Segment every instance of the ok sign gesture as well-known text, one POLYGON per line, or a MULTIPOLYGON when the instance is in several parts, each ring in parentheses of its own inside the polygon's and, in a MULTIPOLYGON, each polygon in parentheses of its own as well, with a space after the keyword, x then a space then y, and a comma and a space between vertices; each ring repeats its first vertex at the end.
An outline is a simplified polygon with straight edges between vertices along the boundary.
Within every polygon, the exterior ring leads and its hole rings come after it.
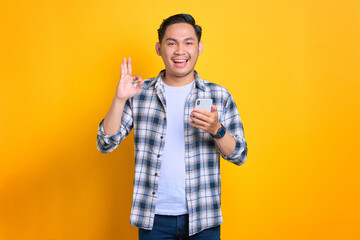
POLYGON ((136 95, 140 90, 144 82, 140 76, 139 75, 131 76, 132 70, 131 62, 131 58, 128 58, 128 62, 126 62, 126 58, 124 58, 122 63, 121 66, 121 76, 117 89, 116 93, 116 97, 120 100, 126 100, 136 95), (136 87, 135 87, 133 83, 137 80, 138 80, 136 87))

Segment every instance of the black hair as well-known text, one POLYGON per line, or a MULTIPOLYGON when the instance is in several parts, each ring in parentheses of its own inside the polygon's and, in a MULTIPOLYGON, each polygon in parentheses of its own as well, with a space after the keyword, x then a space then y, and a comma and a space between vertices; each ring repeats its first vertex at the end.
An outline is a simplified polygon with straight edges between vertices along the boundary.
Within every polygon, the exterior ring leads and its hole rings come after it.
POLYGON ((187 14, 179 14, 171 16, 168 18, 163 20, 163 21, 158 30, 158 34, 159 42, 161 43, 165 34, 165 32, 168 26, 169 26, 176 23, 187 23, 193 26, 199 43, 200 41, 202 32, 202 28, 198 25, 196 25, 195 20, 191 15, 187 14))

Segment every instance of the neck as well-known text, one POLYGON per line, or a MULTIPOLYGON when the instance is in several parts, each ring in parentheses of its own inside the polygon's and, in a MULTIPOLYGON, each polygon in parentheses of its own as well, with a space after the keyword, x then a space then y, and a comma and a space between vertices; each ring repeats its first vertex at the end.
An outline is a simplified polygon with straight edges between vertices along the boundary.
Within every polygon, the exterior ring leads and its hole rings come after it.
POLYGON ((194 71, 185 76, 180 77, 174 76, 169 75, 165 70, 165 75, 162 80, 163 80, 163 82, 169 86, 175 87, 179 87, 187 85, 194 81, 195 77, 194 75, 194 71))

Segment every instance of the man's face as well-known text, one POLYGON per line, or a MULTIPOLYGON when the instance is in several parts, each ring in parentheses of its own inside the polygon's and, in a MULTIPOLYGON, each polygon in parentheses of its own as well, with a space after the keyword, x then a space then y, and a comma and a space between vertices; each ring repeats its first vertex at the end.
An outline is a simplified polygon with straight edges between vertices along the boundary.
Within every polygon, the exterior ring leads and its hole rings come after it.
POLYGON ((198 56, 202 53, 203 47, 203 43, 198 41, 195 31, 192 25, 185 23, 178 23, 168 26, 167 28, 161 44, 159 43, 156 44, 156 51, 158 55, 162 57, 166 68, 166 72, 167 76, 174 78, 181 78, 186 77, 193 73, 194 69, 198 56))

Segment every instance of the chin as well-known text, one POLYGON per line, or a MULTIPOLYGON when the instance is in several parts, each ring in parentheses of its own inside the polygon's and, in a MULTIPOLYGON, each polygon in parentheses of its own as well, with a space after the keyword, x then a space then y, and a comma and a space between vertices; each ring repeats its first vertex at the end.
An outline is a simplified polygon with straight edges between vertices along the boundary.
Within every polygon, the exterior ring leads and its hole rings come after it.
POLYGON ((194 69, 194 68, 190 69, 176 69, 172 71, 172 74, 175 76, 179 77, 183 77, 188 76, 188 75, 193 73, 194 69))
POLYGON ((189 75, 193 73, 193 71, 186 71, 188 72, 174 73, 173 75, 179 78, 188 76, 189 75))

